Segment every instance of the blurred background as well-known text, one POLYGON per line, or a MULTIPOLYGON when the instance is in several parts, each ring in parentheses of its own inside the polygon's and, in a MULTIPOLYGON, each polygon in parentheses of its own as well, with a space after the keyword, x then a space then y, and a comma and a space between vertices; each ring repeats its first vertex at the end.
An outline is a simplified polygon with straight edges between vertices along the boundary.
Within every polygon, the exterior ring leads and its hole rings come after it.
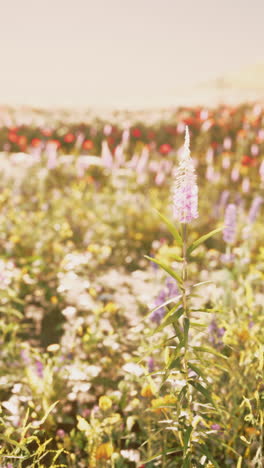
POLYGON ((53 107, 110 108, 130 108, 137 109, 192 104, 214 104, 224 100, 235 102, 264 96, 264 31, 262 23, 264 4, 262 0, 224 0, 220 2, 209 0, 193 1, 167 0, 97 0, 48 0, 44 1, 24 0, 11 0, 3 3, 0 23, 1 53, 2 62, 0 96, 0 104, 53 107))

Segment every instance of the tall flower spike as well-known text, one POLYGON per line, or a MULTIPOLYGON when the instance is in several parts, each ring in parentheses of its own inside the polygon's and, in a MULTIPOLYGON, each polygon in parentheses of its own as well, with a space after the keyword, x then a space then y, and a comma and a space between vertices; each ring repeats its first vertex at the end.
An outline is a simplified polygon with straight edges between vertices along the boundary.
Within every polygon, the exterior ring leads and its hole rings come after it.
POLYGON ((236 236, 236 230, 237 212, 237 208, 235 204, 229 204, 226 209, 225 214, 225 222, 224 220, 225 227, 223 231, 223 238, 225 242, 229 244, 233 244, 235 240, 236 236))
POLYGON ((173 216, 181 223, 189 223, 194 219, 198 217, 198 187, 196 181, 195 167, 192 159, 190 156, 190 139, 188 127, 186 125, 185 134, 185 139, 183 153, 178 167, 175 172, 175 180, 173 188, 173 216))
POLYGON ((262 204, 264 200, 263 199, 261 196, 256 196, 253 201, 251 205, 250 210, 248 216, 248 221, 251 225, 252 224, 254 223, 256 219, 262 204))

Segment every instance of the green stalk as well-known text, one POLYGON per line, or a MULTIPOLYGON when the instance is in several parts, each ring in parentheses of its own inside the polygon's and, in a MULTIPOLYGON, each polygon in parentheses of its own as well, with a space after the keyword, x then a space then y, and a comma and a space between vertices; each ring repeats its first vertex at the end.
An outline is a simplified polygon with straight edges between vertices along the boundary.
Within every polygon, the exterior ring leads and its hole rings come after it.
MULTIPOLYGON (((188 308, 186 289, 186 282, 188 277, 188 273, 187 269, 188 265, 187 258, 187 235, 188 237, 187 228, 187 224, 184 222, 182 230, 183 246, 182 250, 183 254, 182 279, 183 283, 182 292, 182 301, 184 313, 183 316, 183 323, 189 321, 190 315, 188 308)), ((184 350, 183 361, 183 370, 185 375, 186 381, 187 410, 189 417, 189 421, 193 420, 192 419, 191 398, 190 386, 188 380, 188 352, 189 332, 189 328, 187 334, 185 338, 184 350)), ((190 450, 190 442, 188 447, 185 451, 184 456, 187 456, 190 450)))
POLYGON ((183 303, 184 315, 188 318, 187 300, 185 284, 187 279, 187 225, 185 222, 183 225, 183 230, 182 234, 183 240, 183 265, 182 270, 183 290, 183 303))

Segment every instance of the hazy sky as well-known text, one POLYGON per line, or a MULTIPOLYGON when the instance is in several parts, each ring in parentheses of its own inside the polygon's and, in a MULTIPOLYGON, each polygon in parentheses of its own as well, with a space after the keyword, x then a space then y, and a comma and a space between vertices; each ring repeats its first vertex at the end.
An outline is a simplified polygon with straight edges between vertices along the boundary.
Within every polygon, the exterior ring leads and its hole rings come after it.
POLYGON ((0 103, 54 106, 137 106, 142 107, 146 104, 160 102, 163 96, 174 95, 181 86, 203 81, 230 71, 239 70, 243 65, 264 62, 264 0, 74 0, 0 0, 0 55, 1 59, 0 82, 0 103))

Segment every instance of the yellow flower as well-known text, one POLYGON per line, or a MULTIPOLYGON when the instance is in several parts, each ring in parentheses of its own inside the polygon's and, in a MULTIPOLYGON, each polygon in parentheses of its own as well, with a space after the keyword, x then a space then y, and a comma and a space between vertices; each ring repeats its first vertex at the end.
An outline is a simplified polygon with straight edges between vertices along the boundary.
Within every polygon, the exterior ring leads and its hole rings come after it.
POLYGON ((92 297, 96 297, 97 293, 95 288, 91 288, 89 289, 89 293, 92 297))
POLYGON ((51 303, 55 305, 58 303, 58 298, 56 296, 52 296, 50 299, 51 303))
POLYGON ((173 395, 165 395, 164 397, 160 397, 152 400, 151 403, 152 407, 155 412, 159 413, 163 411, 168 411, 168 407, 167 409, 166 406, 175 404, 177 400, 173 395))
POLYGON ((241 175, 245 175, 248 174, 248 167, 244 166, 243 165, 240 169, 240 171, 241 175))
POLYGON ((97 460, 104 459, 106 460, 110 458, 113 452, 113 447, 110 441, 106 443, 104 443, 98 446, 96 452, 96 458, 97 460))
POLYGON ((87 247, 87 251, 93 253, 98 253, 100 249, 99 245, 97 244, 91 244, 87 247))
POLYGON ((106 411, 112 407, 112 401, 109 397, 105 396, 101 396, 99 399, 99 408, 104 411, 106 411))
POLYGON ((164 398, 165 405, 166 404, 171 405, 175 404, 177 400, 175 396, 171 395, 166 395, 164 398))
POLYGON ((10 238, 10 241, 13 243, 18 243, 20 239, 18 236, 14 235, 13 234, 10 238))
POLYGON ((104 310, 106 312, 113 313, 117 312, 118 308, 119 308, 117 304, 113 302, 110 302, 105 305, 104 310))
POLYGON ((153 386, 149 384, 148 384, 144 386, 141 391, 141 396, 144 397, 152 397, 154 394, 153 390, 153 386))
POLYGON ((245 428, 246 433, 250 436, 258 435, 259 434, 259 430, 255 429, 257 428, 252 427, 249 427, 245 428))
POLYGON ((162 397, 159 398, 156 398, 152 400, 151 401, 151 405, 154 411, 158 413, 162 412, 162 409, 164 408, 159 408, 164 405, 164 402, 162 397))
POLYGON ((250 334, 248 330, 247 329, 243 329, 237 333, 237 335, 240 341, 244 342, 248 340, 250 336, 250 334))

